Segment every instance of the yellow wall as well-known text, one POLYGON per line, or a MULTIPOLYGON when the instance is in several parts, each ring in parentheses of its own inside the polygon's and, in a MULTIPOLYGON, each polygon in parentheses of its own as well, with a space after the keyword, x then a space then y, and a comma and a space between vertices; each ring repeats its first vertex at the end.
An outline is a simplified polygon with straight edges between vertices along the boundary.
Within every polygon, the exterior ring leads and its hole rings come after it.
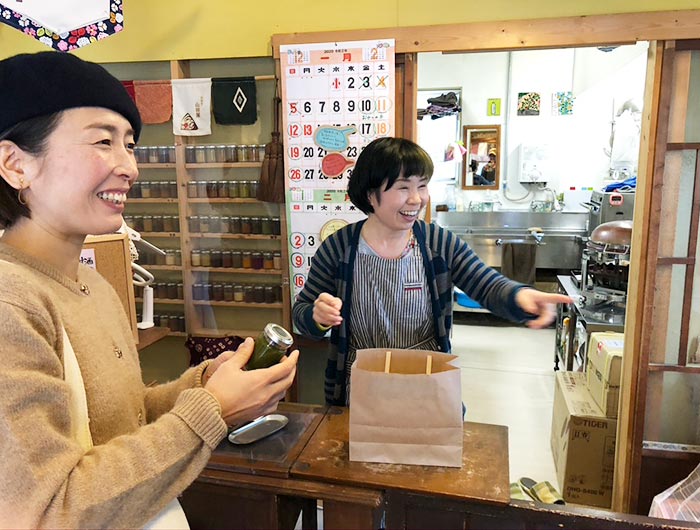
MULTIPOLYGON (((563 2, 559 0, 531 0, 523 3, 510 0, 431 2, 424 0, 356 0, 340 3, 323 0, 306 0, 302 3, 279 0, 260 0, 249 2, 237 0, 206 0, 202 2, 179 0, 124 0, 125 30, 103 41, 90 45, 76 53, 86 59, 99 62, 148 61, 181 59, 266 56, 271 54, 270 39, 272 34, 331 30, 461 23, 477 21, 543 18, 598 14, 698 8, 697 0, 589 0, 583 2, 563 2)), ((23 52, 44 51, 45 46, 16 30, 0 24, 0 58, 23 52)))

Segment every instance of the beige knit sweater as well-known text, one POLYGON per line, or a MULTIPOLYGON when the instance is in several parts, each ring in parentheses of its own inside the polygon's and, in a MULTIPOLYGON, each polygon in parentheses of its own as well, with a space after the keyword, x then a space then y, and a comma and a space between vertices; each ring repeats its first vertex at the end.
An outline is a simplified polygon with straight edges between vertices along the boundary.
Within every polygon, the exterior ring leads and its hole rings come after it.
POLYGON ((185 372, 178 380, 148 389, 143 385, 137 351, 120 300, 109 284, 95 271, 81 265, 77 282, 0 242, 0 259, 12 262, 0 264, 0 527, 88 528, 92 527, 141 528, 196 478, 227 431, 217 400, 201 386, 202 365, 185 372), (85 455, 76 441, 70 438, 69 389, 63 378, 62 327, 66 329, 80 366, 85 385, 94 448, 85 455))

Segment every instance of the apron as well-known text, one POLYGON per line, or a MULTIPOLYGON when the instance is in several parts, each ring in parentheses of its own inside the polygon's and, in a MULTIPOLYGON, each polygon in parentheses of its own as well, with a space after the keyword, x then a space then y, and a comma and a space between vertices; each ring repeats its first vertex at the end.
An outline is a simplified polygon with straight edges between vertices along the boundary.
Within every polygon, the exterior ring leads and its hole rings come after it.
POLYGON ((346 388, 349 402, 351 367, 358 349, 373 348, 437 350, 439 344, 435 335, 431 302, 421 253, 414 247, 399 259, 385 259, 375 254, 361 238, 354 266, 352 296, 349 327, 349 346, 346 364, 347 377, 346 388))

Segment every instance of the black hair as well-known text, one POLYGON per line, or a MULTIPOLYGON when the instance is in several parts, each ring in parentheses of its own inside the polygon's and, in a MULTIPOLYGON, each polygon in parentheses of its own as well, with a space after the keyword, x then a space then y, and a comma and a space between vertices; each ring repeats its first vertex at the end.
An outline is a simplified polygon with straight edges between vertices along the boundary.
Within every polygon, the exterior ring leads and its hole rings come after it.
MULTIPOLYGON (((45 152, 48 138, 58 125, 62 112, 50 114, 26 120, 15 125, 0 134, 0 140, 7 140, 14 143, 23 150, 33 155, 40 155, 45 152)), ((10 228, 21 216, 31 218, 31 212, 28 206, 21 203, 18 197, 18 191, 0 177, 0 228, 10 228)))
POLYGON ((369 197, 373 192, 379 201, 379 192, 382 185, 386 181, 384 191, 389 190, 401 175, 408 177, 415 176, 431 178, 434 170, 433 162, 425 150, 410 140, 399 138, 386 137, 373 140, 363 149, 354 166, 348 185, 348 194, 352 203, 365 214, 375 212, 369 201, 369 197))

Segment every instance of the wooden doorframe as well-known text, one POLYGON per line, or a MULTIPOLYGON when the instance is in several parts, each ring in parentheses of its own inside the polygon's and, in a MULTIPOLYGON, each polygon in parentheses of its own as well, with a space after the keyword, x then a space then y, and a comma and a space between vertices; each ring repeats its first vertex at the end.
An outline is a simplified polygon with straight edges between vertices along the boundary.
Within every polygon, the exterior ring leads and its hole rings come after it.
POLYGON ((415 125, 410 117, 416 115, 417 67, 416 54, 422 52, 474 52, 633 44, 640 41, 650 42, 639 170, 634 224, 633 265, 630 275, 627 326, 631 340, 626 340, 623 369, 623 382, 619 419, 612 509, 627 513, 635 509, 639 488, 639 470, 644 423, 645 395, 640 394, 639 371, 649 354, 639 350, 643 342, 645 304, 650 300, 645 290, 651 288, 647 279, 649 261, 648 245, 650 234, 651 187, 658 163, 663 165, 663 158, 656 157, 659 129, 666 126, 660 118, 661 68, 665 41, 696 39, 700 34, 700 9, 640 13, 629 13, 527 20, 498 21, 413 27, 332 31, 272 35, 273 58, 279 60, 279 46, 323 42, 373 40, 391 38, 395 39, 396 53, 413 58, 412 70, 404 70, 397 78, 397 102, 406 106, 400 111, 402 130, 396 134, 415 140, 415 125))

